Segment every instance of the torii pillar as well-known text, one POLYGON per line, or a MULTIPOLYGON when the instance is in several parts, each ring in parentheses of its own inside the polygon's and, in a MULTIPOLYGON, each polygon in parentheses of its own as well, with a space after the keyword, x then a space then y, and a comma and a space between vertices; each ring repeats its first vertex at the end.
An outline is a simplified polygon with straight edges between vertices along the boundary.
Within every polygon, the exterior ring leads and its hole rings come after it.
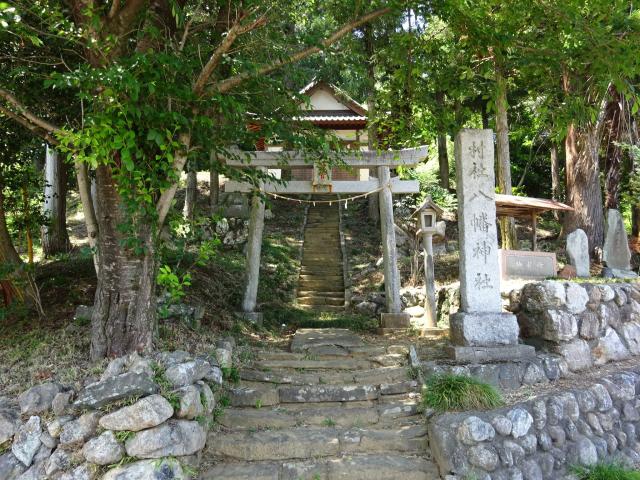
MULTIPOLYGON (((249 223, 249 227, 246 260, 246 273, 245 290, 242 303, 242 311, 236 314, 241 318, 251 321, 253 323, 262 323, 262 313, 255 311, 257 304, 257 297, 259 281, 261 256, 261 251, 264 227, 265 207, 265 201, 257 194, 252 197, 249 223)), ((262 182, 260 186, 262 189, 262 182)))
POLYGON ((386 305, 386 312, 381 313, 381 333, 401 329, 406 329, 410 327, 410 315, 402 312, 402 305, 400 297, 401 282, 397 262, 397 254, 393 205, 390 170, 389 166, 380 166, 377 171, 381 189, 379 193, 380 223, 381 227, 383 254, 384 278, 386 305))

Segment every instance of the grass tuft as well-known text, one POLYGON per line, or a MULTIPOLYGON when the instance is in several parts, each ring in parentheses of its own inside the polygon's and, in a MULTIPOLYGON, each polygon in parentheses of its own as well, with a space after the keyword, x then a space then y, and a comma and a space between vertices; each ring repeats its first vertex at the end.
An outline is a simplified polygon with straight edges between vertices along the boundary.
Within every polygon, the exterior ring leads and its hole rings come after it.
POLYGON ((468 376, 448 374, 438 374, 428 378, 422 392, 424 407, 434 409, 441 412, 446 411, 481 410, 503 406, 504 402, 500 393, 497 389, 490 385, 468 376))
POLYGON ((632 469, 622 463, 610 462, 605 463, 599 463, 590 467, 576 466, 571 468, 573 474, 577 476, 579 480, 640 480, 640 471, 632 469))

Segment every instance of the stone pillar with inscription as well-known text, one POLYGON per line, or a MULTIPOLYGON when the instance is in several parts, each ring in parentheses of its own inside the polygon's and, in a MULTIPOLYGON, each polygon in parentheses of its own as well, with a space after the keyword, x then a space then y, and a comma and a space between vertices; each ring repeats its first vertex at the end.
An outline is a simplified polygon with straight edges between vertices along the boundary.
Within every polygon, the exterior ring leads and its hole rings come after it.
POLYGON ((455 152, 457 176, 458 217, 460 261, 459 267, 461 304, 460 311, 450 319, 450 333, 452 344, 448 352, 454 360, 461 362, 508 360, 532 356, 535 352, 533 347, 518 344, 519 329, 516 317, 509 313, 502 313, 496 220, 493 132, 489 130, 478 130, 466 129, 459 132, 455 141, 455 152))

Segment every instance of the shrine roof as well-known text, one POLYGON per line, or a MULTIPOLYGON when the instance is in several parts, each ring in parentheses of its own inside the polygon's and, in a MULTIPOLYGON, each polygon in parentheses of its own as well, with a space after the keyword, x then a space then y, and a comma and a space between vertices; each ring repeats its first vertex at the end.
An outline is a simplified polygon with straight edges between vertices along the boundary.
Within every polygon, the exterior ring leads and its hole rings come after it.
POLYGON ((527 217, 540 214, 546 211, 554 210, 563 211, 573 211, 573 208, 563 203, 554 200, 501 194, 495 194, 496 213, 498 216, 527 217))

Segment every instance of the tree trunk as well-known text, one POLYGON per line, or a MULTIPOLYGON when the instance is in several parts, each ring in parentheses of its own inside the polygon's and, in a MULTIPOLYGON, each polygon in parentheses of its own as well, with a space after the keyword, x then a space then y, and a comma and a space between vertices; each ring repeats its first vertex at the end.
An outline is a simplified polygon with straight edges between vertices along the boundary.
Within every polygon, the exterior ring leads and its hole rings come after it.
POLYGON ((14 298, 23 301, 24 297, 21 291, 12 280, 18 275, 23 262, 16 250, 7 227, 6 218, 4 207, 3 184, 1 176, 0 178, 0 264, 3 268, 0 272, 0 290, 2 294, 2 299, 5 306, 11 304, 14 298))
POLYGON ((605 108, 604 130, 605 174, 605 193, 606 191, 605 204, 607 209, 620 209, 620 187, 622 164, 622 150, 619 143, 622 141, 623 104, 624 100, 615 87, 612 84, 608 92, 610 97, 605 108))
POLYGON ((84 217, 87 233, 88 242, 93 254, 94 265, 97 276, 99 273, 99 259, 98 261, 99 252, 97 247, 98 237, 98 227, 96 215, 97 203, 95 200, 95 182, 90 181, 88 173, 88 167, 86 163, 76 160, 75 163, 76 177, 80 199, 82 204, 84 217))
POLYGON ((44 203, 43 212, 47 220, 47 224, 42 226, 41 231, 43 253, 47 257, 60 253, 68 252, 71 246, 66 226, 66 201, 67 179, 67 168, 55 149, 48 145, 46 145, 44 203))
POLYGON ((449 162, 447 148, 447 134, 439 134, 437 138, 438 148, 439 174, 440 186, 448 191, 450 189, 449 170, 449 162))
MULTIPOLYGON (((510 155, 508 134, 509 132, 507 110, 508 106, 507 99, 507 89, 506 80, 500 71, 496 68, 496 143, 497 165, 497 180, 500 193, 508 195, 512 195, 512 187, 510 163, 510 155)), ((506 250, 518 250, 518 242, 514 219, 510 217, 500 217, 500 225, 502 244, 502 248, 506 250)))
POLYGON ((485 129, 489 129, 490 125, 489 124, 489 120, 488 107, 487 102, 484 102, 480 112, 481 114, 482 128, 485 129))
POLYGON ((152 225, 148 222, 138 219, 134 228, 137 242, 135 248, 126 245, 127 233, 118 227, 128 221, 122 207, 122 201, 118 194, 111 170, 108 166, 100 165, 96 172, 96 195, 100 207, 97 217, 100 235, 100 253, 99 258, 100 268, 92 318, 91 359, 96 360, 105 357, 116 357, 135 351, 139 352, 148 351, 152 348, 155 330, 156 308, 155 288, 156 284, 155 236, 152 225))
POLYGON ((185 194, 185 200, 183 210, 183 215, 185 219, 190 220, 194 218, 197 196, 197 173, 195 168, 189 168, 187 175, 186 187, 185 194))
MULTIPOLYGON (((550 149, 551 177, 552 184, 551 189, 552 199, 558 201, 560 200, 560 167, 559 162, 557 145, 554 143, 552 143, 550 149)), ((553 211, 554 218, 558 221, 560 220, 560 216, 558 210, 553 211)))
POLYGON ((640 202, 632 206, 632 236, 636 238, 640 238, 640 202))
POLYGON ((593 126, 585 127, 579 129, 572 123, 568 129, 565 141, 566 159, 565 173, 566 179, 566 203, 575 209, 566 213, 564 219, 565 232, 569 233, 579 228, 585 231, 588 237, 590 250, 592 254, 604 244, 604 218, 602 206, 602 195, 599 180, 600 171, 598 159, 598 141, 597 128, 593 126))
MULTIPOLYGON (((367 67, 368 85, 367 100, 368 116, 367 129, 368 149, 374 151, 378 146, 377 132, 374 124, 375 108, 375 49, 372 25, 366 25, 364 28, 364 36, 365 50, 367 54, 367 67)), ((376 194, 368 196, 368 217, 377 224, 380 220, 379 199, 379 195, 376 194)), ((369 175, 374 178, 377 178, 377 170, 374 168, 369 168, 369 175)))
POLYGON ((217 155, 213 150, 210 155, 210 166, 209 170, 210 180, 210 195, 209 200, 210 202, 211 214, 215 214, 219 203, 219 196, 220 192, 219 183, 219 177, 217 161, 217 155))

